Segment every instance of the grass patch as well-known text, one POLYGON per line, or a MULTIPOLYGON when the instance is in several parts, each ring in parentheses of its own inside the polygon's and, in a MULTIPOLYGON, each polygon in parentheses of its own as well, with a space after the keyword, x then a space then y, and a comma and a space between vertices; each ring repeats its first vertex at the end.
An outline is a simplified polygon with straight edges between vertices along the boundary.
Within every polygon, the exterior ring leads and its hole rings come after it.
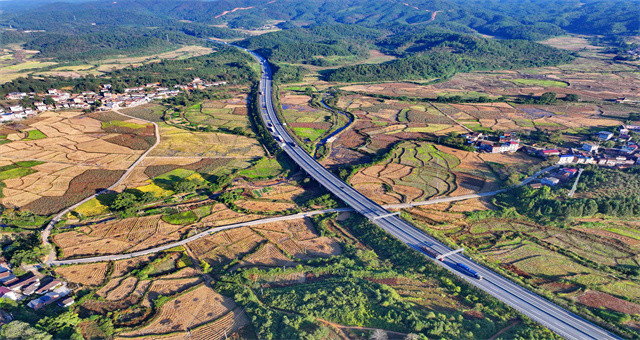
POLYGON ((28 132, 28 136, 24 139, 29 140, 37 140, 47 138, 47 137, 44 133, 39 130, 35 129, 37 130, 29 130, 28 132))
POLYGON ((179 168, 181 169, 176 169, 163 174, 156 177, 152 180, 163 183, 171 183, 179 181, 185 179, 189 177, 196 172, 192 170, 183 169, 179 168))
POLYGON ((552 87, 567 87, 568 85, 567 83, 560 81, 551 80, 535 79, 502 79, 500 80, 512 82, 516 85, 527 86, 531 86, 552 87))
POLYGON ((318 139, 327 132, 323 129, 308 128, 300 127, 296 127, 292 129, 300 138, 304 139, 308 139, 312 141, 314 141, 318 139))
POLYGON ((162 216, 162 220, 168 223, 176 225, 180 225, 192 223, 198 220, 198 216, 192 211, 184 211, 186 212, 182 212, 169 215, 162 216))
POLYGON ((145 125, 138 124, 130 122, 123 121, 119 121, 115 121, 102 122, 101 124, 103 129, 105 129, 113 127, 123 127, 133 129, 140 129, 145 127, 145 125))
POLYGON ((10 169, 2 172, 0 172, 0 180, 4 180, 23 177, 36 172, 37 171, 30 168, 17 167, 17 168, 10 169))
POLYGON ((150 184, 143 186, 134 188, 143 192, 151 192, 157 197, 167 197, 172 195, 175 193, 171 190, 165 189, 159 186, 154 183, 150 183, 150 184))
POLYGON ((441 124, 429 124, 428 126, 424 127, 409 127, 404 130, 404 131, 408 132, 429 133, 430 133, 442 130, 451 127, 451 125, 441 124))
POLYGON ((640 240, 640 233, 637 232, 633 230, 613 227, 607 227, 609 228, 605 228, 605 230, 621 235, 626 236, 632 238, 636 240, 640 240))
POLYGON ((79 214, 86 217, 100 215, 108 212, 109 208, 101 203, 97 198, 93 198, 78 207, 74 211, 79 214))
POLYGON ((279 175, 283 170, 280 164, 276 159, 272 159, 263 157, 251 167, 240 171, 239 175, 254 179, 261 178, 273 177, 279 175))

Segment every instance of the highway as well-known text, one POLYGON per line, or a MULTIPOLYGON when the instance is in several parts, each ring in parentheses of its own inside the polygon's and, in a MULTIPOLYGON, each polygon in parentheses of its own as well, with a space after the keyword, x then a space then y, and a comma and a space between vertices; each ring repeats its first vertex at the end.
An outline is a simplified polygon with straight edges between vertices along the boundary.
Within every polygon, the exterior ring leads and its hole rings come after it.
MULTIPOLYGON (((259 103, 263 119, 284 151, 304 170, 320 184, 355 210, 392 235, 414 249, 427 255, 420 247, 425 246, 430 247, 441 255, 452 250, 407 222, 396 216, 360 193, 331 173, 301 148, 289 134, 276 114, 272 100, 272 75, 269 65, 264 58, 251 51, 244 49, 255 57, 260 63, 262 70, 259 103)), ((456 254, 446 258, 444 262, 435 262, 482 290, 495 297, 565 338, 578 340, 591 339, 619 339, 615 335, 554 304, 471 260, 461 254, 456 254), (455 263, 462 263, 481 274, 485 279, 479 280, 460 271, 455 263)))

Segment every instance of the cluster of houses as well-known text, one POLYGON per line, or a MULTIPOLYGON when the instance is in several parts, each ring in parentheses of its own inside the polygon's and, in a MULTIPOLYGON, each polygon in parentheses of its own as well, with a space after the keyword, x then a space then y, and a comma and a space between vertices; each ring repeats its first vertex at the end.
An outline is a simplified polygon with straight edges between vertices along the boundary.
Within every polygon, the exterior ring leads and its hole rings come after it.
POLYGON ((46 277, 41 278, 32 274, 28 274, 18 278, 12 271, 10 266, 5 261, 0 261, 0 298, 5 298, 17 301, 21 301, 31 296, 39 296, 29 301, 26 305, 35 310, 37 310, 52 303, 57 302, 60 307, 66 307, 71 306, 74 302, 73 297, 70 297, 71 290, 67 288, 65 283, 52 277, 46 277))
POLYGON ((626 125, 619 128, 617 137, 613 132, 601 131, 596 134, 596 138, 603 141, 615 140, 623 145, 619 147, 609 148, 602 148, 598 142, 584 142, 580 148, 572 148, 538 149, 530 147, 526 147, 526 151, 530 154, 538 156, 546 159, 553 156, 558 156, 558 164, 590 164, 613 167, 622 167, 640 164, 640 156, 639 147, 637 143, 633 141, 630 135, 630 130, 640 131, 640 126, 626 125))
POLYGON ((506 133, 498 137, 488 136, 478 132, 471 132, 462 136, 467 139, 467 142, 471 144, 480 151, 491 153, 514 153, 520 149, 520 140, 515 133, 506 133))
POLYGON ((506 133, 500 136, 491 136, 478 132, 467 133, 462 136, 480 152, 495 153, 513 153, 521 149, 531 155, 547 159, 554 156, 558 157, 558 164, 593 164, 605 166, 629 166, 640 163, 640 147, 637 142, 633 141, 629 131, 640 131, 640 126, 630 125, 623 125, 619 129, 617 134, 607 131, 600 131, 595 135, 597 142, 584 142, 580 148, 537 148, 532 146, 522 145, 520 140, 515 133, 506 133), (614 140, 623 146, 612 148, 604 148, 599 145, 603 142, 614 140))
POLYGON ((567 181, 574 177, 578 174, 578 169, 565 167, 557 170, 551 173, 547 176, 543 178, 538 182, 530 184, 531 188, 538 188, 544 185, 549 186, 555 186, 559 184, 567 181))
POLYGON ((15 92, 7 94, 5 98, 11 101, 19 101, 25 98, 50 98, 50 100, 34 102, 32 107, 26 108, 20 105, 14 105, 7 108, 0 107, 0 123, 4 123, 33 117, 42 112, 60 109, 78 109, 82 110, 94 108, 101 110, 109 110, 128 107, 133 107, 145 104, 157 99, 164 99, 176 96, 182 91, 201 90, 213 86, 224 85, 228 82, 208 82, 196 77, 191 82, 185 85, 176 85, 172 88, 163 87, 158 83, 150 83, 143 86, 124 89, 123 93, 114 93, 111 83, 102 85, 99 93, 88 91, 80 93, 70 93, 52 88, 46 93, 35 93, 15 92))

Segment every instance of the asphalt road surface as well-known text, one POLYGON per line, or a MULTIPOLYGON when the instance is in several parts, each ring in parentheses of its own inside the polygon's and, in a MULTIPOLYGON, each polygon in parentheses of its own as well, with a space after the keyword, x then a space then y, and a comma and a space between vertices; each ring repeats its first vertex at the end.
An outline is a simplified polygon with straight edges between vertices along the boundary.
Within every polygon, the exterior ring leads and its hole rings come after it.
MULTIPOLYGON (((251 51, 245 50, 253 55, 261 63, 262 73, 260 88, 260 106, 263 119, 282 148, 295 162, 320 184, 355 210, 409 246, 426 255, 422 248, 423 246, 430 247, 441 255, 452 250, 438 241, 385 209, 363 195, 335 176, 304 151, 288 133, 276 114, 272 100, 272 74, 269 66, 265 59, 251 51)), ((615 335, 552 303, 458 253, 447 258, 442 262, 436 262, 473 285, 495 297, 567 339, 583 340, 588 339, 619 339, 615 335), (480 274, 484 279, 480 280, 461 271, 455 263, 463 263, 480 274)))

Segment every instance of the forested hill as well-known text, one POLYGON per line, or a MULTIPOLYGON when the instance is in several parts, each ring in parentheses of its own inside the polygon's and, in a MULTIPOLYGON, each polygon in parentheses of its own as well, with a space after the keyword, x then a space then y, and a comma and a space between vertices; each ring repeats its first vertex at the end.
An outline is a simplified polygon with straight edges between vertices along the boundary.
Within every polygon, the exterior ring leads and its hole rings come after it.
POLYGON ((340 68, 329 73, 327 77, 329 81, 364 82, 386 80, 413 79, 426 79, 438 77, 447 77, 459 72, 464 72, 483 69, 506 69, 555 65, 572 60, 570 53, 536 43, 522 40, 496 40, 486 39, 476 36, 452 33, 421 34, 413 39, 407 39, 407 44, 399 44, 399 40, 394 37, 384 40, 378 44, 388 52, 403 57, 383 64, 362 64, 340 68))
POLYGON ((27 29, 43 29, 51 31, 81 27, 87 24, 108 25, 112 24, 157 27, 182 20, 201 25, 226 25, 230 28, 258 28, 274 20, 283 21, 283 27, 306 24, 356 24, 369 27, 387 27, 393 24, 425 25, 436 26, 459 32, 474 31, 506 38, 537 40, 569 31, 574 33, 607 35, 611 34, 640 35, 640 18, 637 14, 640 0, 533 0, 529 1, 509 0, 392 0, 378 1, 356 0, 228 0, 205 1, 195 0, 98 0, 80 4, 51 4, 24 12, 11 12, 0 16, 0 24, 27 29))

